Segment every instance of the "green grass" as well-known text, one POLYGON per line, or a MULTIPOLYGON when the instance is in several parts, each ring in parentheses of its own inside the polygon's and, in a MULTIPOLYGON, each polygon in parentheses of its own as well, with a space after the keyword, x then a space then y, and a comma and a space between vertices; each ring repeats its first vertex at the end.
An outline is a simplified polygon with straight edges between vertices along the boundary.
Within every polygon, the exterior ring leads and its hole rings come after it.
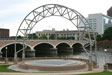
POLYGON ((0 72, 19 72, 17 71, 16 71, 8 69, 8 67, 11 65, 0 65, 0 72))
POLYGON ((112 75, 112 72, 101 72, 99 73, 95 73, 83 74, 78 74, 81 75, 112 75))

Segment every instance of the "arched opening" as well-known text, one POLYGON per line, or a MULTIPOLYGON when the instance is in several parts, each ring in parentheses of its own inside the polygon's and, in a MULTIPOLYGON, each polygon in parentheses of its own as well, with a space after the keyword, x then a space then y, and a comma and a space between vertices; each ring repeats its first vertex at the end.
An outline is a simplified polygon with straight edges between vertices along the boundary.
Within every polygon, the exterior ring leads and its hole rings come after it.
POLYGON ((40 57, 43 56, 41 57, 46 56, 53 56, 51 55, 55 54, 55 50, 53 50, 53 46, 51 44, 47 43, 43 43, 39 44, 34 47, 35 51, 35 55, 36 57, 40 57))
MULTIPOLYGON (((4 48, 3 47, 1 51, 2 52, 2 57, 6 57, 6 52, 7 52, 7 57, 14 57, 14 53, 15 51, 14 51, 14 46, 15 44, 10 44, 4 47, 4 48), (6 49, 6 47, 8 48, 6 49), (6 51, 6 50, 8 50, 6 51)), ((23 45, 18 43, 16 45, 18 46, 16 48, 17 48, 17 51, 23 48, 23 45)), ((18 57, 22 57, 22 51, 18 53, 18 57)))
POLYGON ((81 44, 79 43, 74 44, 72 45, 73 49, 73 53, 79 52, 79 53, 83 51, 83 48, 81 44))
POLYGON ((63 55, 61 56, 71 54, 73 51, 71 47, 70 49, 70 46, 66 43, 61 43, 56 46, 59 56, 60 56, 63 55))
MULTIPOLYGON (((2 57, 6 57, 6 54, 8 58, 13 58, 14 57, 15 49, 15 44, 13 43, 14 44, 10 44, 6 46, 1 49, 2 55, 2 57)), ((16 47, 17 49, 16 50, 18 51, 22 49, 23 49, 23 45, 19 43, 16 43, 16 47)), ((17 56, 21 58, 22 56, 22 52, 24 51, 19 51, 21 52, 18 52, 17 56)), ((30 49, 30 48, 31 47, 27 46, 26 45, 25 52, 30 49)))

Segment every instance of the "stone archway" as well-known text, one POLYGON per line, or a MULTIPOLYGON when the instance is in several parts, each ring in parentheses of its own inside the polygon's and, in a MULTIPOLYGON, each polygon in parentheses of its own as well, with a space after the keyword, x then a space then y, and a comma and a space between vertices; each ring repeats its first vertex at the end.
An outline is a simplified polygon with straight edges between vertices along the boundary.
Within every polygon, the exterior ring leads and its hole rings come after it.
POLYGON ((82 44, 78 43, 76 43, 72 45, 74 53, 77 52, 84 51, 83 48, 82 44))
POLYGON ((53 45, 52 45, 48 43, 41 43, 36 45, 35 45, 34 49, 35 51, 35 55, 36 57, 41 56, 46 56, 54 54, 57 54, 57 50, 54 49, 53 45))
POLYGON ((72 50, 74 49, 70 48, 70 45, 66 43, 60 43, 56 46, 58 53, 70 53, 74 51, 72 50))
MULTIPOLYGON (((7 57, 11 57, 11 58, 14 57, 14 53, 15 51, 14 50, 15 47, 14 47, 15 43, 11 43, 4 46, 1 48, 1 52, 2 52, 2 57, 6 57, 6 53, 7 53, 7 57), (6 50, 8 50, 6 51, 6 50), (7 49, 6 49, 7 48, 7 49)), ((16 46, 17 46, 18 57, 22 57, 22 51, 18 52, 18 51, 23 49, 23 44, 22 43, 16 43, 16 46)), ((28 49, 32 49, 30 48, 31 47, 25 44, 26 45, 25 53, 28 49)), ((27 55, 26 56, 27 56, 27 55)))

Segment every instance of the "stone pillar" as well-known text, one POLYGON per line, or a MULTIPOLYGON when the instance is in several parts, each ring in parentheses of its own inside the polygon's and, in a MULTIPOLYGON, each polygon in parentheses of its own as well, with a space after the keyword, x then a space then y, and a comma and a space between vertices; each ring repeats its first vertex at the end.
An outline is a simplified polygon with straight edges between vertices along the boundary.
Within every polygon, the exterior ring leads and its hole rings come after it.
POLYGON ((57 49, 55 48, 50 48, 48 49, 40 50, 39 49, 38 54, 44 54, 44 56, 57 56, 57 49))
POLYGON ((35 51, 33 50, 26 50, 25 53, 26 53, 26 57, 35 57, 35 51))
POLYGON ((93 64, 89 64, 88 62, 88 71, 92 71, 93 69, 93 64))
POLYGON ((15 59, 14 57, 14 64, 17 64, 18 62, 18 58, 15 59))
POLYGON ((53 55, 57 54, 57 49, 55 48, 51 48, 47 50, 41 50, 40 53, 47 54, 55 54, 53 55))
POLYGON ((65 48, 62 49, 58 51, 60 52, 69 53, 73 53, 73 48, 69 47, 65 48))
POLYGON ((71 53, 73 53, 73 48, 69 47, 64 51, 71 53))
POLYGON ((49 53, 53 54, 57 54, 57 48, 51 48, 49 52, 49 53))
POLYGON ((0 49, 0 58, 2 58, 2 53, 0 49))
POLYGON ((104 72, 108 72, 108 65, 106 63, 104 66, 104 72))

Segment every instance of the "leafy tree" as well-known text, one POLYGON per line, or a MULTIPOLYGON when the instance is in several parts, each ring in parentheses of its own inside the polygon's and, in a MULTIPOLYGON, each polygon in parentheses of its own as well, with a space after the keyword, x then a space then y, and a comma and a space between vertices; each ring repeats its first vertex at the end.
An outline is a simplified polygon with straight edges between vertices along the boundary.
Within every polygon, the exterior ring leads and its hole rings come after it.
POLYGON ((55 34, 51 34, 49 38, 50 39, 55 39, 55 34))
POLYGON ((102 41, 102 39, 101 35, 97 35, 96 40, 98 41, 102 41))
POLYGON ((18 39, 22 39, 23 37, 19 35, 20 36, 17 36, 18 39))
POLYGON ((112 27, 108 27, 110 28, 107 28, 104 32, 103 36, 103 40, 112 40, 112 27))
MULTIPOLYGON (((93 39, 94 39, 94 35, 92 34, 90 34, 90 38, 93 39)), ((87 38, 89 38, 89 35, 87 34, 84 36, 87 38)))
MULTIPOLYGON (((11 39, 15 40, 16 36, 13 36, 9 37, 9 39, 11 39)), ((17 35, 17 39, 22 39, 23 37, 19 35, 18 37, 17 35)))
POLYGON ((47 39, 47 36, 43 35, 39 38, 42 39, 47 39))
POLYGON ((15 39, 16 37, 15 36, 11 36, 11 37, 8 38, 10 39, 15 39))
POLYGON ((33 34, 29 34, 28 37, 30 39, 38 39, 38 37, 34 32, 33 34))
POLYGON ((32 35, 33 39, 38 39, 38 37, 34 32, 32 35))

